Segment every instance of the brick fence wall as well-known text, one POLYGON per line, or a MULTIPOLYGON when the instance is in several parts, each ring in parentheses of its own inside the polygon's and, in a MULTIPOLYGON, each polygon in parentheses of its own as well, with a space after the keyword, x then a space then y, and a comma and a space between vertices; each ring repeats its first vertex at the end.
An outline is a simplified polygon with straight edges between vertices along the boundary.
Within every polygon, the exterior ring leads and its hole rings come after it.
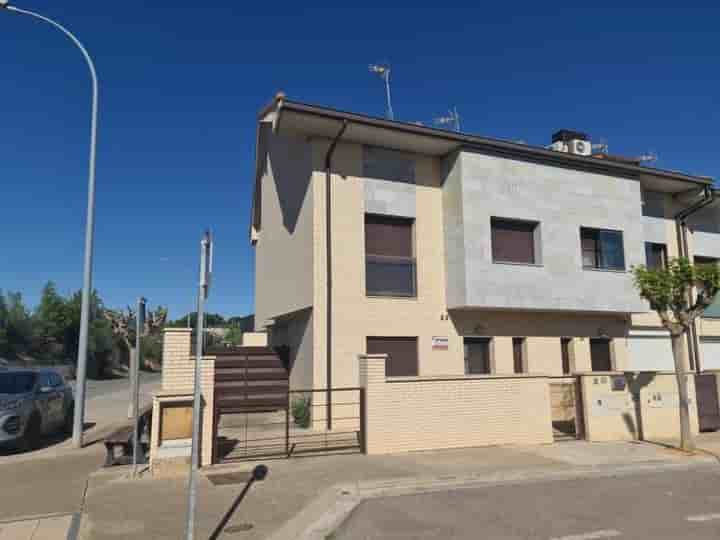
POLYGON ((526 444, 549 443, 553 442, 550 412, 549 379, 545 377, 519 376, 504 377, 490 376, 385 378, 386 355, 360 355, 360 384, 365 388, 366 402, 365 432, 367 453, 372 454, 506 444, 526 444))

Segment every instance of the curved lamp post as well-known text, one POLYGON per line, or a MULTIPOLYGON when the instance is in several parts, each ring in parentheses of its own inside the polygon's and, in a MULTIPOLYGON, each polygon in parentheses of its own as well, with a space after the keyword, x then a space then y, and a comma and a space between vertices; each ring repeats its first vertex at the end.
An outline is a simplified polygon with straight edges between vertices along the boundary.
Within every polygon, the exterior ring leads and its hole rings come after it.
POLYGON ((18 14, 27 15, 45 22, 59 30, 69 38, 78 48, 84 57, 90 71, 92 82, 92 103, 88 190, 83 279, 80 332, 77 365, 76 390, 73 425, 73 447, 82 448, 85 405, 85 392, 90 299, 92 283, 92 268, 94 233, 96 146, 98 103, 98 82, 94 64, 88 52, 79 40, 67 29, 60 24, 44 16, 34 12, 18 8, 9 4, 9 0, 0 0, 0 8, 18 14))

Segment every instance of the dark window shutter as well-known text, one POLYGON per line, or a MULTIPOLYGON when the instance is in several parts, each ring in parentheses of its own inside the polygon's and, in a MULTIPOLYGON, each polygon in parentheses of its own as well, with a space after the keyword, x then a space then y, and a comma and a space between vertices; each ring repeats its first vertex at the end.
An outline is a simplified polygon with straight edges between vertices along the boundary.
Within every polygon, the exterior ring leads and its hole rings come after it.
POLYGON ((490 338, 465 338, 464 342, 465 368, 465 373, 469 375, 476 374, 490 374, 490 338))
POLYGON ((373 215, 368 214, 365 218, 365 250, 368 255, 411 258, 413 254, 412 229, 413 219, 373 215))
POLYGON ((534 264, 535 260, 534 233, 537 224, 528 222, 516 221, 500 219, 491 219, 491 236, 493 260, 501 262, 512 262, 534 264))
POLYGON ((562 366, 562 370, 564 374, 570 374, 570 350, 569 352, 570 344, 570 338, 561 338, 561 346, 562 366))
POLYGON ((512 342, 513 348, 514 371, 517 375, 524 372, 523 365, 523 346, 524 338, 513 338, 512 342))
POLYGON ((610 340, 606 339, 590 339, 591 357, 591 361, 592 371, 612 371, 612 366, 610 352, 610 340))
POLYGON ((395 376, 418 376, 418 346, 416 337, 367 337, 367 354, 388 354, 388 359, 386 365, 386 376, 390 377, 395 376))

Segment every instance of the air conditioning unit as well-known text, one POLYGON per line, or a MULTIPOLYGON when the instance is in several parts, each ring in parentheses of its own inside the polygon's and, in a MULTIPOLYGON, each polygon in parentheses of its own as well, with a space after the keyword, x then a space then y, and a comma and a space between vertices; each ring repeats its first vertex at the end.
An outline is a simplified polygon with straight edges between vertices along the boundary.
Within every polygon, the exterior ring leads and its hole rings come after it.
POLYGON ((551 144, 550 149, 554 151, 561 152, 568 152, 568 147, 566 143, 562 141, 556 141, 551 144))
POLYGON ((570 153, 578 155, 586 156, 590 156, 592 153, 592 146, 590 142, 586 140, 573 139, 567 142, 568 148, 570 153))

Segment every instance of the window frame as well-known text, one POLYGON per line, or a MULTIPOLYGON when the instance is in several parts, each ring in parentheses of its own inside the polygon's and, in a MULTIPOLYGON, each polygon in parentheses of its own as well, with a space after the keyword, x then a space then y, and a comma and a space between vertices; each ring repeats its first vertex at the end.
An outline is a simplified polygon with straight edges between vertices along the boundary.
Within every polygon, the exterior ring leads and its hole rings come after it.
POLYGON ((490 216, 490 248, 491 259, 493 264, 503 264, 533 266, 542 266, 542 255, 540 229, 540 222, 536 220, 513 218, 498 216, 490 216), (512 226, 527 226, 530 230, 532 251, 530 261, 522 260, 524 261, 499 258, 496 255, 495 226, 499 224, 508 224, 512 226))
POLYGON ((366 212, 363 221, 365 272, 365 293, 368 298, 418 298, 416 249, 416 219, 409 217, 388 215, 366 212), (375 219, 402 222, 406 223, 410 229, 410 256, 402 256, 368 253, 367 243, 368 225, 369 220, 375 219), (368 282, 369 268, 371 264, 398 265, 405 265, 410 267, 410 292, 406 293, 396 290, 378 288, 371 290, 368 282))
POLYGON ((487 337, 465 336, 463 338, 464 373, 466 376, 487 375, 492 375, 492 337, 487 337), (466 354, 466 345, 480 345, 486 346, 487 356, 487 367, 486 371, 474 372, 468 369, 468 358, 466 354))
POLYGON ((579 231, 581 252, 581 263, 584 270, 619 272, 627 272, 627 259, 625 255, 624 236, 624 232, 621 230, 581 226, 579 231), (610 233, 619 235, 622 258, 622 267, 603 265, 605 257, 605 253, 602 249, 603 244, 601 238, 601 233, 610 233), (589 265, 585 263, 585 255, 589 250, 585 247, 586 233, 594 233, 595 238, 589 239, 595 243, 595 247, 592 251, 595 264, 589 265))
POLYGON ((668 257, 667 256, 667 246, 665 243, 651 242, 644 242, 645 250, 645 261, 647 269, 656 269, 658 270, 667 268, 668 257), (660 266, 650 265, 649 250, 653 250, 659 248, 660 258, 660 266))

